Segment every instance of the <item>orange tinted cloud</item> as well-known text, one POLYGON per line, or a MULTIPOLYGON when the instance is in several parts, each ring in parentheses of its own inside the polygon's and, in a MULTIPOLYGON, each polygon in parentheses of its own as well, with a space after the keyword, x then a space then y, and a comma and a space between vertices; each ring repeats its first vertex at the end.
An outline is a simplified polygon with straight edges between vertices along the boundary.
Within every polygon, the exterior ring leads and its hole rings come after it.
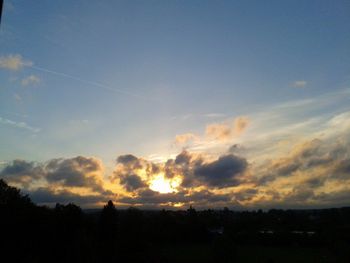
POLYGON ((234 121, 234 134, 237 136, 241 135, 246 129, 248 127, 249 123, 249 119, 247 117, 241 116, 242 117, 237 117, 234 121))
POLYGON ((20 69, 23 67, 27 66, 31 66, 34 64, 30 61, 24 61, 21 55, 17 54, 15 55, 9 54, 11 55, 0 57, 0 68, 2 68, 15 71, 20 69))
POLYGON ((216 123, 207 125, 206 130, 206 135, 211 138, 213 139, 225 141, 230 139, 234 137, 238 137, 239 136, 245 131, 249 124, 249 120, 247 117, 241 116, 234 119, 233 123, 216 123))
POLYGON ((175 139, 175 143, 178 145, 184 145, 190 142, 192 142, 198 139, 198 137, 192 133, 186 133, 184 134, 176 135, 175 139))

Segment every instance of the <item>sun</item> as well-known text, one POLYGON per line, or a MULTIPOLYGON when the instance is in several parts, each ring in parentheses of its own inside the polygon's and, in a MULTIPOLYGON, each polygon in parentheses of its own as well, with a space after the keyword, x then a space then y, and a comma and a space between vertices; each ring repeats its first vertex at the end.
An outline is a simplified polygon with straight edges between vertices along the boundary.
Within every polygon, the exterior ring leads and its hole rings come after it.
POLYGON ((150 182, 150 184, 149 188, 154 191, 156 191, 160 193, 166 193, 177 192, 177 188, 180 184, 180 178, 170 178, 172 179, 164 178, 166 177, 162 174, 158 174, 160 175, 156 175, 150 182))

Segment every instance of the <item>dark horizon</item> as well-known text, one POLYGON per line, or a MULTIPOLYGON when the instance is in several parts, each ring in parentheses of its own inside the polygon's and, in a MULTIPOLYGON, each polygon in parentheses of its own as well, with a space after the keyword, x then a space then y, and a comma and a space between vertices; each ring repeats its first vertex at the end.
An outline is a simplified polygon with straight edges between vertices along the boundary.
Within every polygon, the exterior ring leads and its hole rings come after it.
POLYGON ((53 208, 35 206, 28 197, 20 194, 18 189, 9 186, 0 179, 0 209, 3 226, 0 248, 2 249, 1 258, 9 262, 75 262, 146 262, 150 263, 165 262, 181 263, 186 262, 196 263, 217 262, 254 262, 258 263, 327 262, 347 263, 350 258, 348 247, 350 239, 350 207, 316 210, 279 210, 273 209, 266 212, 260 211, 233 211, 228 209, 199 211, 192 207, 181 211, 159 210, 147 211, 131 207, 124 210, 116 209, 112 201, 108 201, 104 207, 88 213, 72 203, 66 205, 58 204, 53 208), (12 253, 14 248, 21 253, 12 253))

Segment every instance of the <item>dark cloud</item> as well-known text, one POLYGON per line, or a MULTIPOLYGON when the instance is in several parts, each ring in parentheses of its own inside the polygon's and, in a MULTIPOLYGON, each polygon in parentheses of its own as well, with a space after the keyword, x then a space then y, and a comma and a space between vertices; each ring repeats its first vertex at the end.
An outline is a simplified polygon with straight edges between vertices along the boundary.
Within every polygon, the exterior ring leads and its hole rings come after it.
POLYGON ((312 168, 317 166, 330 164, 334 159, 328 156, 324 156, 322 157, 315 157, 311 158, 305 162, 305 167, 308 168, 312 168))
POLYGON ((187 164, 188 165, 190 163, 191 159, 191 154, 189 152, 185 151, 182 152, 178 155, 176 156, 175 160, 175 164, 179 165, 183 164, 187 164))
POLYGON ((294 172, 298 170, 301 166, 301 162, 298 161, 300 160, 290 160, 290 161, 279 163, 277 164, 273 167, 275 172, 282 176, 288 176, 292 174, 294 172))
POLYGON ((18 160, 18 159, 13 161, 2 170, 1 175, 18 175, 27 174, 28 172, 33 170, 34 164, 33 162, 29 162, 22 160, 18 160))
POLYGON ((21 160, 17 159, 7 164, 0 173, 0 177, 6 180, 7 182, 12 183, 19 184, 24 187, 28 187, 30 183, 34 180, 36 180, 40 179, 43 175, 43 169, 41 165, 33 162, 28 162, 24 160, 21 160))
POLYGON ((203 163, 195 167, 194 174, 198 180, 209 186, 221 188, 225 187, 234 186, 239 184, 239 180, 236 178, 240 175, 246 170, 248 165, 246 160, 231 154, 231 155, 222 156, 217 160, 210 163, 203 163))
POLYGON ((313 177, 304 182, 314 187, 324 185, 326 180, 339 179, 350 179, 350 166, 349 161, 346 157, 348 156, 348 150, 346 151, 343 145, 337 143, 333 144, 316 139, 315 139, 298 146, 287 156, 273 160, 263 165, 265 166, 259 169, 265 171, 261 177, 257 181, 257 185, 264 185, 277 179, 283 177, 289 177, 298 174, 302 174, 306 177, 313 171, 319 174, 319 178, 316 181, 313 177), (321 176, 325 172, 320 172, 319 168, 327 172, 327 176, 321 176))
POLYGON ((201 204, 204 206, 211 206, 220 203, 227 202, 231 201, 231 196, 227 194, 216 194, 207 190, 191 192, 184 190, 174 193, 161 194, 155 191, 153 191, 147 188, 144 188, 137 192, 137 197, 122 197, 117 201, 126 204, 130 204, 147 205, 149 206, 156 205, 154 206, 173 203, 181 203, 185 205, 194 204, 201 204))
POLYGON ((102 178, 103 169, 102 164, 98 159, 80 156, 79 157, 64 159, 52 159, 45 163, 39 163, 29 162, 22 160, 15 160, 4 167, 0 174, 0 176, 10 183, 18 184, 25 189, 35 182, 41 181, 41 184, 45 183, 53 184, 65 187, 85 187, 98 192, 104 192, 102 178))
POLYGON ((283 201, 284 202, 286 203, 297 204, 301 203, 304 204, 311 199, 313 199, 315 196, 313 189, 307 186, 297 186, 293 188, 293 190, 286 195, 284 196, 283 201))
POLYGON ((340 191, 327 193, 321 193, 315 197, 315 200, 320 204, 324 204, 330 206, 341 206, 339 205, 345 206, 349 206, 350 204, 350 191, 348 190, 344 190, 340 191))
POLYGON ((150 162, 147 162, 146 169, 147 174, 157 174, 161 172, 161 168, 160 165, 150 162))
POLYGON ((307 180, 306 179, 305 184, 308 186, 312 188, 320 187, 320 186, 324 185, 324 180, 323 180, 320 178, 312 178, 307 180))
POLYGON ((249 189, 245 189, 234 194, 235 199, 239 201, 248 201, 250 200, 259 192, 258 189, 254 189, 253 188, 249 189))
POLYGON ((350 178, 350 159, 345 159, 343 160, 342 160, 338 163, 337 164, 335 168, 335 172, 339 174, 345 175, 349 180, 350 178))
POLYGON ((99 202, 104 202, 108 201, 111 196, 106 196, 98 194, 94 195, 79 195, 71 192, 67 190, 57 191, 56 192, 51 189, 47 188, 39 188, 32 191, 25 191, 34 202, 39 204, 52 205, 59 203, 66 204, 71 203, 75 203, 86 207, 90 207, 94 206, 99 202))
POLYGON ((239 144, 235 144, 231 146, 228 149, 227 153, 231 154, 240 155, 242 156, 243 155, 247 153, 247 148, 239 144))
POLYGON ((146 186, 146 183, 142 181, 142 180, 138 175, 132 174, 130 175, 121 175, 120 178, 120 182, 124 187, 127 191, 131 192, 138 189, 146 186))
POLYGON ((59 183, 65 186, 74 187, 87 187, 92 189, 96 191, 103 191, 101 174, 103 170, 102 164, 98 159, 80 156, 68 159, 54 159, 48 162, 45 167, 46 173, 46 179, 51 183, 59 183))
POLYGON ((315 139, 307 142, 296 146, 294 150, 286 157, 280 158, 275 161, 269 169, 280 176, 288 176, 292 175, 296 171, 308 169, 327 163, 328 158, 323 157, 324 153, 321 149, 322 144, 321 140, 315 139))
POLYGON ((129 154, 125 154, 127 155, 122 155, 117 158, 117 162, 119 163, 126 164, 138 161, 138 158, 136 156, 129 154))
POLYGON ((125 154, 127 155, 122 155, 117 158, 117 164, 124 166, 125 168, 132 169, 142 169, 146 164, 147 166, 147 161, 146 161, 141 158, 137 158, 136 156, 129 154, 125 154))

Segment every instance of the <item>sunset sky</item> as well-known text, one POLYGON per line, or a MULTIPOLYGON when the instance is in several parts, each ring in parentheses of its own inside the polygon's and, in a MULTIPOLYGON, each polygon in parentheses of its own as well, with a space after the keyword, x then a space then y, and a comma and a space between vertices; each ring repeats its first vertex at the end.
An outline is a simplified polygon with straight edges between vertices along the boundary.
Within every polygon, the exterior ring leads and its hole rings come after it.
POLYGON ((72 202, 85 207, 98 207, 111 198, 119 207, 138 206, 149 208, 186 208, 190 205, 200 208, 221 208, 225 206, 236 209, 329 207, 350 205, 350 1, 206 1, 202 0, 180 1, 83 1, 5 0, 0 32, 0 177, 29 195, 36 203, 49 205, 72 202))

